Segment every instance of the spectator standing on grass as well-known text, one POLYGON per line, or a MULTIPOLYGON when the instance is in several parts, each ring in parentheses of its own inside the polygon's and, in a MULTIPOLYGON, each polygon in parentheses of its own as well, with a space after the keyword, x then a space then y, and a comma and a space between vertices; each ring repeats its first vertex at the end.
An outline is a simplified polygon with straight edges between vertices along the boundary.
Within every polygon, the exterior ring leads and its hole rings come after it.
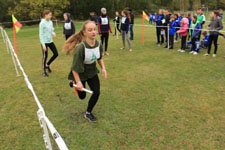
POLYGON ((134 16, 131 8, 130 10, 129 8, 128 12, 128 16, 130 20, 129 24, 130 36, 130 40, 133 40, 134 38, 133 25, 134 27, 134 16))
POLYGON ((170 14, 169 10, 166 9, 165 12, 165 16, 166 14, 165 19, 165 23, 162 25, 167 27, 163 28, 165 29, 165 34, 166 40, 167 46, 166 44, 165 48, 168 48, 168 28, 167 28, 170 23, 170 18, 171 14, 170 14))
MULTIPOLYGON (((201 28, 203 29, 203 25, 205 24, 205 16, 202 12, 202 8, 198 8, 197 13, 197 22, 201 24, 201 28)), ((201 36, 201 32, 203 31, 200 31, 200 35, 198 39, 200 42, 201 36)))
POLYGON ((115 30, 115 34, 113 35, 117 35, 117 31, 121 32, 120 29, 120 16, 118 11, 116 11, 115 14, 116 16, 113 21, 116 23, 115 30))
POLYGON ((210 16, 211 17, 211 21, 209 25, 208 26, 209 31, 210 29, 209 33, 210 31, 208 46, 208 52, 204 55, 206 56, 210 55, 211 48, 212 46, 212 41, 214 44, 214 49, 215 47, 213 57, 216 57, 218 46, 218 38, 219 30, 222 30, 223 29, 223 25, 220 18, 218 18, 219 14, 219 12, 217 11, 213 11, 210 16))
POLYGON ((157 41, 158 46, 162 45, 164 42, 164 37, 165 31, 163 29, 163 27, 162 27, 165 20, 164 16, 163 11, 161 8, 158 13, 158 15, 156 19, 156 27, 157 41))
POLYGON ((185 52, 186 48, 186 41, 188 33, 189 21, 187 18, 183 18, 180 24, 181 24, 180 27, 181 27, 180 30, 177 31, 177 33, 181 34, 181 49, 178 50, 178 52, 183 52, 181 53, 185 52))

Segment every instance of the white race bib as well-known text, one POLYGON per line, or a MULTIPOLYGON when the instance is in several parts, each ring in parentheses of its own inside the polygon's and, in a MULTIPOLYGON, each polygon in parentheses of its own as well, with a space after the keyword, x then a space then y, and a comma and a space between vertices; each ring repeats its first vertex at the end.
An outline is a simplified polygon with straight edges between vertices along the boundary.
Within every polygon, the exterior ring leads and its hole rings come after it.
POLYGON ((127 17, 122 17, 122 21, 120 21, 124 24, 125 24, 126 18, 127 17))
POLYGON ((100 43, 99 41, 99 46, 95 48, 89 49, 91 48, 86 48, 85 44, 83 42, 83 44, 85 48, 85 55, 84 64, 91 64, 95 62, 96 60, 100 58, 100 43))
POLYGON ((102 25, 108 25, 108 18, 106 16, 105 18, 101 18, 102 25))
POLYGON ((72 29, 71 24, 71 22, 67 23, 65 23, 64 27, 67 31, 68 30, 72 29))

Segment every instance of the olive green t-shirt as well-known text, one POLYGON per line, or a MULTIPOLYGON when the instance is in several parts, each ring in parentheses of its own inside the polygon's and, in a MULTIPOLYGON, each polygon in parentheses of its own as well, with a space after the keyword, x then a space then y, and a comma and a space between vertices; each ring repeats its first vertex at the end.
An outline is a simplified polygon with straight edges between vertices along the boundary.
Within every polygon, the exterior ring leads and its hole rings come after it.
POLYGON ((99 73, 99 71, 96 66, 96 60, 98 60, 102 59, 102 54, 103 50, 102 46, 99 41, 96 40, 95 45, 96 46, 91 47, 90 44, 89 46, 85 40, 83 43, 81 43, 76 47, 71 68, 71 70, 68 77, 69 80, 73 80, 75 81, 74 77, 72 73, 72 71, 75 71, 79 73, 80 80, 82 81, 86 81, 86 80, 91 78, 95 76, 95 75, 99 73), (90 64, 85 64, 85 46, 90 52, 93 48, 93 51, 96 50, 97 46, 98 47, 100 48, 98 49, 100 54, 99 53, 99 58, 94 55, 94 58, 92 55, 92 62, 94 59, 94 62, 90 64))

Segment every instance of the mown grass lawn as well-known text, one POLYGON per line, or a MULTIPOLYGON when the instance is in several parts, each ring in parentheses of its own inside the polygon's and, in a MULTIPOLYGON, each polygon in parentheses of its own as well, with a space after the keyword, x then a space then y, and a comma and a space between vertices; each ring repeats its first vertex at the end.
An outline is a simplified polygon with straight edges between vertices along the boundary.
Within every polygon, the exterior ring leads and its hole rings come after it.
MULTIPOLYGON (((142 46, 142 28, 138 26, 134 27, 135 39, 132 43, 133 47, 133 53, 127 50, 120 50, 122 42, 120 36, 118 41, 115 36, 110 36, 109 45, 110 56, 104 57, 108 73, 108 80, 104 81, 100 73, 99 75, 101 80, 101 97, 93 112, 98 119, 98 123, 91 123, 84 119, 82 114, 85 110, 87 105, 88 99, 81 101, 75 95, 72 89, 69 88, 67 78, 72 60, 72 56, 65 55, 61 50, 64 40, 62 37, 62 25, 56 29, 57 36, 54 40, 59 52, 59 57, 52 65, 53 74, 51 73, 49 78, 42 77, 41 63, 42 55, 38 33, 38 26, 24 26, 17 36, 18 50, 18 56, 45 110, 48 117, 64 139, 69 149, 93 150, 102 149, 102 150, 111 149, 134 150, 139 149, 144 150, 155 149, 160 150, 173 149, 180 149, 223 150, 225 145, 225 62, 224 39, 220 37, 219 44, 218 54, 216 58, 202 56, 206 50, 202 50, 198 56, 194 56, 187 53, 178 53, 176 50, 180 48, 180 42, 175 44, 175 49, 172 51, 156 46, 156 39, 155 28, 145 28, 145 44, 142 46)), ((38 109, 33 97, 26 85, 22 76, 16 77, 15 69, 1 37, 0 42, 0 110, 0 149, 5 150, 34 150, 45 149, 42 136, 43 132, 39 125, 38 119, 36 113, 38 109)), ((12 29, 6 29, 13 43, 13 34, 12 29)), ((81 24, 77 23, 76 26, 77 32, 80 28, 81 24)), ((137 19, 136 23, 141 23, 141 19, 137 19)), ((58 148, 54 143, 54 149, 58 148)))

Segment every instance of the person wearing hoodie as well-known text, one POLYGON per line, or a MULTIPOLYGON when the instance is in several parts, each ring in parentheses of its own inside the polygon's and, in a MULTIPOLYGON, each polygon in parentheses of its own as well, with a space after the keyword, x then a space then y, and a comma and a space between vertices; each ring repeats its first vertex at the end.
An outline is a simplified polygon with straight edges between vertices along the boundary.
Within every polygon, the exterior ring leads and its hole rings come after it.
MULTIPOLYGON (((171 49, 173 49, 174 41, 174 36, 176 32, 176 23, 174 15, 171 15, 170 17, 169 30, 169 49, 173 50, 171 49)), ((164 47, 167 48, 168 48, 168 47, 164 47)))
POLYGON ((182 36, 181 41, 181 49, 177 50, 180 52, 185 52, 186 46, 186 41, 188 33, 188 29, 189 23, 188 24, 189 20, 187 18, 183 18, 181 22, 181 26, 180 30, 177 31, 177 33, 181 34, 181 38, 182 36))
POLYGON ((212 44, 213 41, 215 49, 214 52, 213 57, 216 57, 218 46, 217 41, 218 43, 218 38, 219 30, 223 29, 223 25, 220 18, 218 18, 219 14, 217 11, 213 11, 210 16, 211 16, 211 21, 209 25, 208 26, 209 31, 210 29, 210 33, 208 45, 208 52, 204 55, 206 56, 210 55, 211 48, 212 44))
POLYGON ((64 21, 63 30, 63 34, 66 39, 67 40, 71 35, 75 34, 75 26, 72 20, 71 21, 71 17, 70 13, 64 13, 64 21))
POLYGON ((197 23, 197 16, 193 16, 190 27, 189 32, 189 36, 190 34, 192 44, 192 48, 190 53, 194 55, 197 55, 198 53, 198 52, 197 48, 196 43, 199 38, 201 31, 201 25, 198 21, 197 23))
POLYGON ((156 28, 157 38, 157 42, 158 46, 162 45, 164 42, 164 32, 165 34, 163 27, 161 27, 165 22, 164 13, 163 15, 163 11, 161 8, 158 13, 158 15, 156 19, 156 28), (160 39, 161 37, 161 41, 160 39))
POLYGON ((102 15, 98 18, 98 25, 99 33, 101 38, 102 46, 105 40, 105 53, 102 54, 105 55, 103 54, 108 55, 109 55, 108 51, 107 50, 108 46, 109 32, 109 30, 111 34, 112 33, 112 29, 111 29, 109 17, 107 16, 107 12, 106 8, 102 8, 101 11, 102 15))
POLYGON ((39 25, 39 36, 41 44, 43 55, 42 64, 43 64, 42 68, 43 70, 43 74, 41 74, 45 77, 49 76, 48 75, 46 71, 46 68, 50 74, 52 72, 50 68, 50 64, 58 57, 58 52, 55 45, 53 41, 53 37, 56 37, 56 34, 55 34, 52 21, 51 22, 52 15, 51 11, 47 10, 44 10, 43 15, 44 18, 41 21, 39 25), (53 55, 47 63, 48 52, 48 49, 49 47, 53 54, 53 55))

